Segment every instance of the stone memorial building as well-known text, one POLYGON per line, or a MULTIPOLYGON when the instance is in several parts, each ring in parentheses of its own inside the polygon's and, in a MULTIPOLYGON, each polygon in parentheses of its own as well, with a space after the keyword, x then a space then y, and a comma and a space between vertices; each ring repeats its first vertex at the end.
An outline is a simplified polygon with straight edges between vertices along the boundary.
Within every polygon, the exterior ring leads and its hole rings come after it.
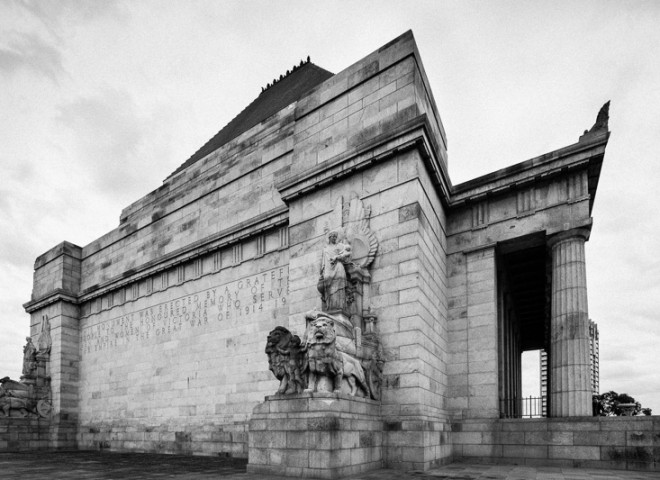
POLYGON ((412 32, 407 32, 335 75, 306 60, 268 84, 259 96, 153 191, 122 210, 117 228, 82 248, 65 241, 36 258, 32 297, 26 305, 32 338, 39 338, 22 381, 6 380, 0 396, 8 416, 0 419, 0 449, 68 448, 249 457, 250 471, 331 478, 380 467, 422 469, 460 459, 635 468, 636 462, 655 466, 653 456, 632 456, 629 431, 642 432, 637 448, 646 449, 655 420, 637 419, 617 424, 593 417, 584 247, 592 226, 591 215, 609 132, 607 103, 593 125, 568 146, 454 186, 449 178, 446 134, 412 32), (547 351, 547 418, 521 419, 521 353, 541 349, 547 351), (32 381, 31 401, 18 405, 8 400, 32 381))

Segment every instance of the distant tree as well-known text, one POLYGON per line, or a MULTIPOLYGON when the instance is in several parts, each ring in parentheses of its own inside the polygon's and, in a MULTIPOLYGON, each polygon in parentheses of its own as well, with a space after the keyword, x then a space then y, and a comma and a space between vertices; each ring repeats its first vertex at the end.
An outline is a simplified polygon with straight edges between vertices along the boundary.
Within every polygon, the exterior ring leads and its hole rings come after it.
POLYGON ((614 391, 610 391, 608 392, 593 396, 593 404, 594 416, 624 416, 624 408, 621 407, 622 404, 634 404, 635 406, 632 411, 632 415, 636 415, 641 412, 645 415, 651 415, 651 408, 642 408, 641 404, 632 397, 625 393, 620 394, 614 391))

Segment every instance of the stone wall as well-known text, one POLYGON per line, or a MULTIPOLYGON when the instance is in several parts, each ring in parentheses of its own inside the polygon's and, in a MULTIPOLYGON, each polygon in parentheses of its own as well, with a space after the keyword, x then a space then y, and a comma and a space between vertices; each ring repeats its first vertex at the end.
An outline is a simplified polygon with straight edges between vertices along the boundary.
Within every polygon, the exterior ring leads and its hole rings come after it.
POLYGON ((341 209, 336 202, 346 201, 361 190, 362 203, 371 209, 370 226, 375 232, 379 242, 378 254, 371 268, 371 282, 368 302, 378 314, 378 331, 385 351, 386 361, 384 369, 383 414, 392 422, 385 436, 385 460, 388 465, 400 468, 420 468, 449 457, 452 448, 446 443, 446 376, 444 370, 447 349, 444 235, 444 210, 437 198, 431 195, 433 186, 419 152, 411 150, 392 157, 346 178, 339 184, 309 193, 303 200, 290 203, 291 241, 291 324, 299 333, 303 327, 302 312, 320 305, 316 289, 319 253, 324 243, 324 227, 331 227, 341 209))
POLYGON ((51 345, 48 367, 48 373, 50 377, 52 410, 53 414, 50 422, 49 447, 54 448, 75 448, 77 428, 79 416, 79 371, 80 357, 79 310, 77 306, 67 301, 55 301, 45 306, 39 310, 31 313, 31 334, 34 339, 39 332, 41 321, 44 316, 49 318, 51 345))
POLYGON ((660 416, 647 417, 576 417, 569 420, 564 418, 536 419, 468 420, 452 424, 452 440, 455 460, 473 463, 497 463, 552 466, 660 471, 660 416))
POLYGON ((276 325, 286 325, 288 316, 288 271, 286 250, 277 251, 191 279, 132 301, 80 318, 81 338, 80 392, 81 396, 79 442, 80 448, 99 448, 176 453, 229 453, 236 456, 247 456, 246 423, 254 406, 277 387, 263 352, 264 338, 276 325))
POLYGON ((368 302, 379 315, 378 328, 386 354, 383 412, 392 422, 385 437, 385 458, 388 465, 400 468, 421 468, 450 457, 451 448, 446 441, 446 412, 447 310, 445 274, 446 227, 445 208, 437 194, 439 178, 447 167, 444 131, 432 104, 424 72, 412 39, 402 37, 333 77, 296 106, 295 158, 291 178, 280 185, 279 189, 288 205, 291 234, 291 326, 303 327, 301 313, 319 305, 316 285, 319 253, 324 241, 324 228, 337 226, 338 204, 358 196, 371 211, 370 224, 379 241, 378 254, 372 266, 368 302), (424 140, 432 143, 428 150, 417 148, 424 140))
POLYGON ((273 186, 286 176, 292 162, 291 149, 292 110, 285 109, 227 144, 187 169, 170 178, 159 188, 123 211, 118 228, 83 248, 81 293, 94 293, 108 282, 155 267, 159 267, 190 250, 202 247, 212 247, 228 232, 245 222, 285 207, 273 186))
POLYGON ((456 418, 484 417, 499 417, 498 394, 498 352, 497 334, 498 330, 497 317, 497 289, 495 255, 495 248, 491 246, 485 248, 451 255, 449 259, 450 269, 450 319, 449 324, 451 352, 449 370, 450 397, 448 401, 456 418))
POLYGON ((342 203, 358 197, 371 212, 371 227, 380 243, 363 307, 372 306, 382 320, 379 325, 388 354, 383 402, 403 425, 418 427, 414 448, 394 434, 385 442, 393 458, 403 458, 403 449, 416 448, 415 463, 423 464, 450 453, 438 433, 429 444, 428 424, 433 432, 446 431, 446 373, 445 211, 436 190, 446 167, 446 139, 412 35, 407 33, 319 85, 302 99, 255 126, 188 168, 166 179, 163 186, 123 210, 118 228, 82 248, 65 243, 37 259, 32 302, 28 304, 35 324, 46 313, 53 319, 54 339, 54 415, 70 446, 148 451, 246 454, 245 426, 253 406, 276 388, 262 349, 267 332, 279 324, 301 335, 304 328, 303 312, 321 305, 316 285, 325 226, 342 216, 342 203), (264 276, 256 294, 267 297, 255 301, 254 282, 264 276), (74 442, 68 435, 78 427, 74 442))
POLYGON ((43 418, 29 417, 24 418, 17 416, 18 412, 12 412, 12 417, 6 417, 0 412, 0 452, 15 452, 22 451, 43 450, 51 448, 50 441, 50 429, 51 425, 49 420, 43 418))

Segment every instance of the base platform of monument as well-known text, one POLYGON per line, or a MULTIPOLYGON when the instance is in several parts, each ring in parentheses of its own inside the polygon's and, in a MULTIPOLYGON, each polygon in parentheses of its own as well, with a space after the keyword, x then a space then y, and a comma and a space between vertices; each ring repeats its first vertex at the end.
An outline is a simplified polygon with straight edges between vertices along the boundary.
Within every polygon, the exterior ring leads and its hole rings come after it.
POLYGON ((249 426, 249 455, 248 472, 297 477, 310 477, 335 479, 383 467, 383 443, 382 422, 380 402, 369 399, 338 393, 320 392, 269 396, 255 408, 249 426))

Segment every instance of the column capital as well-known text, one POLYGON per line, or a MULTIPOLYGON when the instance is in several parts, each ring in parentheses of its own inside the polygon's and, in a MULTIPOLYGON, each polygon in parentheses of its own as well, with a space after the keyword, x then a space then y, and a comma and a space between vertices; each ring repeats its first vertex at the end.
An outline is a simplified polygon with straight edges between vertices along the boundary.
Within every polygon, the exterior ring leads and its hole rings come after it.
POLYGON ((547 238, 547 242, 548 246, 552 248, 563 241, 568 240, 575 238, 581 238, 585 241, 589 240, 591 229, 589 228, 575 228, 569 230, 563 231, 552 235, 547 238))

